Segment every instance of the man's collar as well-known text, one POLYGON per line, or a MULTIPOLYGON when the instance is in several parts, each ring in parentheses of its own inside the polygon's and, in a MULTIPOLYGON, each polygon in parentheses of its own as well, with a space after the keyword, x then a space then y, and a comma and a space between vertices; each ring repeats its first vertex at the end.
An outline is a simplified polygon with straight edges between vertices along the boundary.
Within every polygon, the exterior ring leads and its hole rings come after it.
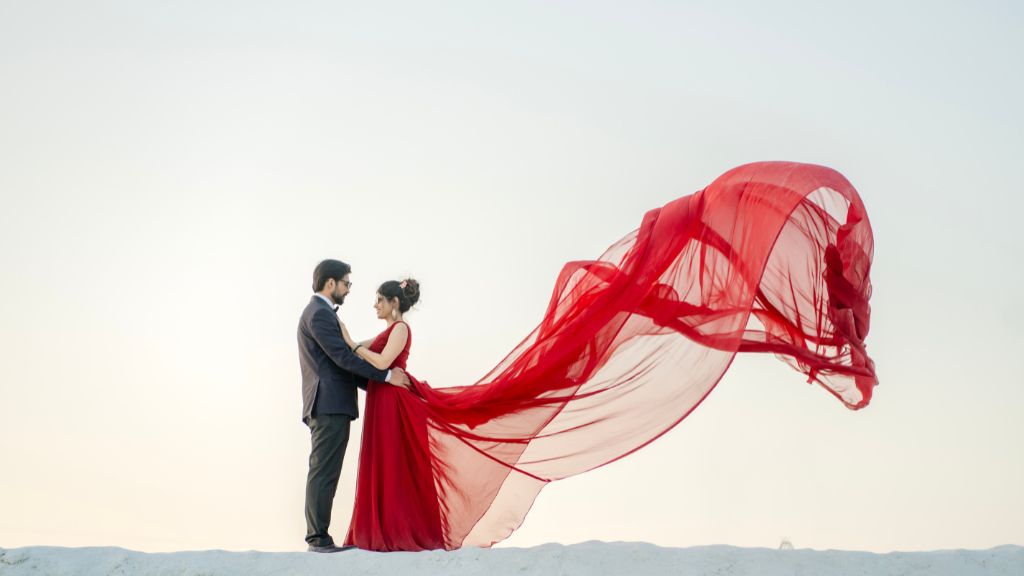
POLYGON ((319 293, 317 293, 313 296, 318 297, 324 301, 326 303, 335 311, 337 311, 338 307, 335 303, 331 301, 326 297, 319 293))

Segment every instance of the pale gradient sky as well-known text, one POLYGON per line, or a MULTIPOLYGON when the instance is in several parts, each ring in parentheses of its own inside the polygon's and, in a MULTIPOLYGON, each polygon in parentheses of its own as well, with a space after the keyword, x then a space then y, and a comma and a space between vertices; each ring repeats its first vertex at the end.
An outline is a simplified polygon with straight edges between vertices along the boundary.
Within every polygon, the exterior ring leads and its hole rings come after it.
MULTIPOLYGON (((876 243, 872 329, 867 343, 882 379, 870 408, 854 413, 772 357, 739 358, 708 400, 675 430, 630 458, 545 488, 524 525, 505 545, 637 539, 675 547, 718 543, 774 547, 786 536, 797 546, 885 551, 1024 544, 1024 378, 1021 371, 1022 210, 1024 5, 1017 2, 743 2, 18 2, 0 4, 0 319, 0 547, 111 545, 150 551, 208 548, 294 550, 304 547, 302 504, 309 436, 302 422, 295 329, 317 260, 332 256, 353 264, 354 289, 341 314, 358 339, 380 330, 370 307, 378 283, 410 273, 422 281, 423 301, 409 318, 415 338, 409 369, 435 385, 470 384, 498 362, 540 319, 558 271, 565 261, 591 258, 638 225, 644 212, 702 187, 723 171, 748 161, 781 159, 825 164, 841 171, 859 189, 873 221, 876 243)), ((343 536, 351 504, 359 436, 354 434, 336 502, 333 534, 343 536)))

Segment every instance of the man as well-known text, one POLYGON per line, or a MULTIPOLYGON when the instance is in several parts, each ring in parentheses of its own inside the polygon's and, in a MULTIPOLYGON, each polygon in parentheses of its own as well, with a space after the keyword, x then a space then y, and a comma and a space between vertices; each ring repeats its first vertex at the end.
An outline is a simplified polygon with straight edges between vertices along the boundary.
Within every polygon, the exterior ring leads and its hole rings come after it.
POLYGON ((353 353, 345 343, 336 311, 351 288, 350 265, 336 260, 324 260, 315 268, 313 283, 314 294, 302 314, 298 328, 299 357, 302 375, 303 421, 310 429, 312 442, 305 496, 306 538, 309 552, 337 552, 348 548, 337 547, 328 532, 333 502, 349 437, 351 421, 358 418, 357 387, 365 390, 368 379, 405 387, 409 385, 408 377, 401 369, 379 370, 353 353))

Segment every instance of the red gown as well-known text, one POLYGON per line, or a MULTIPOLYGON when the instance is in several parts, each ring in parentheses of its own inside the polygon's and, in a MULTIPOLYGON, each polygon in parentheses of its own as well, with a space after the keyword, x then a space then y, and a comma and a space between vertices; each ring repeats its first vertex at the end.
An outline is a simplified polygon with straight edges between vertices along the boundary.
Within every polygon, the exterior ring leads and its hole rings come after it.
MULTIPOLYGON (((431 464, 425 405, 418 395, 386 383, 369 381, 367 389, 354 509, 345 544, 376 551, 412 551, 444 548, 438 501, 431 464)), ((393 329, 399 323, 393 323, 368 346, 371 351, 379 353, 383 350, 393 329)), ((410 331, 405 347, 392 364, 392 368, 406 369, 412 339, 410 331)), ((414 382, 414 391, 425 384, 414 382)))
MULTIPOLYGON (((648 212, 640 225, 595 260, 567 263, 558 277, 548 307, 536 328, 499 364, 471 386, 433 388, 414 379, 412 391, 372 382, 368 390, 355 510, 347 542, 372 550, 454 549, 466 545, 489 546, 509 536, 520 525, 541 489, 549 482, 605 465, 640 449, 681 422, 711 392, 739 352, 773 353, 854 411, 868 405, 877 379, 865 342, 869 327, 873 238, 866 211, 857 191, 842 175, 826 167, 786 162, 759 162, 729 170, 704 189, 648 212)), ((387 331, 376 339, 372 349, 383 350, 387 331)), ((404 368, 408 347, 395 363, 404 368)))

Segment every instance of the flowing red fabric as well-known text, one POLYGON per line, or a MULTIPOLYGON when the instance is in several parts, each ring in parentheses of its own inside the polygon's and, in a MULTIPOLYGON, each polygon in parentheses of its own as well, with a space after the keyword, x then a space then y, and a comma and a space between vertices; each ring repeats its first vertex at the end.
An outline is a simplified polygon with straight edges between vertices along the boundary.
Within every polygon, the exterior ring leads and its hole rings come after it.
POLYGON ((640 449, 682 421, 718 383, 738 351, 773 353, 853 410, 867 406, 877 379, 864 342, 869 326, 873 237, 865 209, 853 186, 838 172, 822 166, 784 162, 762 162, 731 169, 703 190, 646 213, 639 228, 612 245, 598 260, 567 263, 558 278, 548 307, 538 327, 488 374, 470 387, 434 388, 413 378, 412 392, 382 385, 369 389, 355 508, 386 507, 393 512, 370 515, 372 527, 354 522, 349 541, 376 550, 454 549, 466 545, 489 546, 509 536, 520 525, 540 490, 549 482, 599 467, 640 449), (372 475, 364 475, 363 459, 378 460, 372 475), (394 510, 405 510, 417 520, 395 520, 394 510))

